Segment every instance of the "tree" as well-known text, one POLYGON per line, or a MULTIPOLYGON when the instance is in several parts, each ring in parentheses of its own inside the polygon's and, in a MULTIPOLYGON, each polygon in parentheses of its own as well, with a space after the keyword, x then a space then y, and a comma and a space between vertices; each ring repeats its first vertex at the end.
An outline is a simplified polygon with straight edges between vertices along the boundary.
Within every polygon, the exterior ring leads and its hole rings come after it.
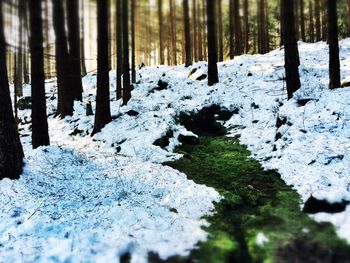
POLYGON ((160 64, 163 65, 165 64, 164 51, 164 45, 163 28, 163 14, 162 9, 163 3, 162 5, 162 0, 158 0, 158 19, 159 29, 158 27, 159 33, 159 52, 160 64))
POLYGON ((109 55, 108 50, 108 0, 99 0, 97 3, 97 28, 98 32, 97 43, 98 47, 97 62, 97 86, 96 105, 96 109, 94 127, 92 134, 93 135, 98 132, 100 132, 103 127, 111 121, 110 105, 109 94, 109 64, 107 63, 109 55))
POLYGON ((175 65, 177 65, 177 57, 176 38, 176 13, 175 9, 174 0, 169 0, 170 18, 170 27, 171 35, 172 53, 172 63, 175 65))
POLYGON ((217 35, 218 41, 218 61, 223 61, 224 59, 224 54, 223 35, 223 30, 222 11, 222 0, 218 0, 216 1, 217 5, 217 11, 218 17, 217 15, 218 33, 218 37, 217 35))
POLYGON ((67 10, 68 32, 70 66, 71 70, 70 75, 71 87, 73 91, 73 98, 77 100, 82 100, 82 95, 83 89, 81 75, 81 62, 80 57, 81 53, 80 46, 80 37, 79 14, 79 0, 66 0, 67 10))
POLYGON ((329 86, 331 89, 340 87, 340 72, 339 49, 338 36, 337 13, 337 5, 336 1, 332 0, 327 0, 328 26, 327 25, 328 31, 329 57, 329 86))
POLYGON ((300 28, 301 38, 304 42, 306 41, 305 28, 305 24, 304 7, 304 0, 299 0, 299 8, 300 14, 299 12, 300 18, 300 28))
POLYGON ((84 48, 85 40, 85 36, 84 38, 85 32, 85 26, 84 28, 85 21, 84 16, 83 14, 85 13, 84 8, 84 1, 80 1, 81 8, 80 25, 81 27, 80 32, 81 30, 80 37, 80 46, 81 68, 81 72, 82 76, 86 76, 87 74, 85 59, 85 46, 84 48))
POLYGON ((131 98, 130 74, 130 70, 129 65, 130 67, 129 58, 129 44, 128 37, 129 39, 128 28, 128 0, 122 0, 122 17, 123 21, 122 24, 123 37, 122 35, 123 42, 122 47, 123 45, 123 105, 127 105, 128 102, 131 98))
POLYGON ((31 82, 32 104, 32 145, 34 149, 41 146, 49 145, 50 143, 48 131, 48 126, 46 109, 45 90, 44 58, 43 41, 43 32, 42 9, 42 0, 32 0, 29 2, 30 26, 30 39, 31 65, 31 82))
POLYGON ((131 48, 132 52, 131 59, 131 70, 132 74, 131 75, 132 83, 136 83, 136 73, 135 50, 135 20, 136 4, 136 0, 132 0, 131 3, 131 48))
MULTIPOLYGON (((69 59, 66 33, 65 31, 63 2, 60 0, 52 0, 53 6, 53 22, 55 34, 55 43, 57 80, 58 96, 57 115, 59 115, 63 118, 68 115, 73 115, 73 97, 72 88, 73 84, 70 77, 72 65, 69 59)), ((80 68, 80 62, 79 65, 80 68)))
POLYGON ((185 67, 192 65, 191 45, 190 23, 189 12, 189 7, 188 0, 183 0, 183 4, 184 20, 184 28, 185 46, 185 67))
POLYGON ((0 94, 1 92, 0 101, 0 179, 6 178, 17 179, 22 172, 24 154, 17 129, 12 109, 8 80, 6 61, 6 44, 4 35, 4 31, 2 5, 3 0, 0 0, 0 94))
POLYGON ((293 93, 300 88, 300 81, 298 68, 299 64, 299 56, 297 44, 295 25, 294 16, 294 5, 293 0, 282 0, 283 12, 282 17, 284 26, 283 35, 284 42, 285 48, 285 61, 286 81, 287 85, 288 99, 290 99, 293 97, 293 93))
POLYGON ((210 0, 206 0, 207 8, 206 6, 207 14, 207 31, 208 53, 208 84, 209 86, 214 85, 214 84, 219 82, 218 76, 217 61, 217 46, 216 42, 215 15, 215 8, 214 1, 210 0))
POLYGON ((116 25, 116 41, 117 41, 116 45, 117 51, 116 49, 117 56, 117 60, 116 81, 116 97, 118 101, 122 96, 122 86, 123 56, 122 35, 122 0, 116 0, 117 15, 116 20, 117 20, 116 25))
POLYGON ((315 0, 315 17, 316 37, 316 42, 321 41, 321 19, 320 15, 321 11, 320 2, 322 0, 315 0))

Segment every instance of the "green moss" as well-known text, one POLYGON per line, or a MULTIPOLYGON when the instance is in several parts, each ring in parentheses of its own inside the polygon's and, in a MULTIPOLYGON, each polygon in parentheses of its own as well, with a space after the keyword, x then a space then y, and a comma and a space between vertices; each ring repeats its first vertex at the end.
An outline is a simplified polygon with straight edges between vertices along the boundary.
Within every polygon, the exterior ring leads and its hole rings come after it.
POLYGON ((331 260, 338 262, 345 262, 350 256, 350 251, 345 241, 335 235, 334 227, 330 224, 314 222, 310 217, 300 211, 300 196, 282 181, 277 173, 273 171, 264 171, 258 161, 250 158, 250 152, 238 142, 237 138, 228 138, 224 136, 200 136, 200 145, 183 145, 177 150, 185 154, 183 158, 166 164, 187 174, 189 178, 198 183, 213 187, 226 198, 216 205, 216 214, 205 218, 210 222, 210 226, 205 228, 210 235, 209 239, 205 242, 198 244, 198 249, 194 250, 188 258, 184 259, 177 258, 176 262, 287 262, 294 259, 300 261, 300 256, 308 255, 324 262, 324 253, 330 252, 331 260), (270 241, 261 245, 257 244, 256 240, 258 233, 263 233, 270 241))

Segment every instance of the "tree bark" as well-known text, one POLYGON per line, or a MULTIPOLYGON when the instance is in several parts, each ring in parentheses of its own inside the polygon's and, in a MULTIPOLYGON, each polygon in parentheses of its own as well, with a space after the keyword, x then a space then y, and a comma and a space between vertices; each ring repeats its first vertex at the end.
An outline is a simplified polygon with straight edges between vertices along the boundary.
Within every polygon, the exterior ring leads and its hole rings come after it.
POLYGON ((169 0, 170 14, 170 24, 171 36, 172 54, 172 63, 175 65, 177 65, 177 58, 176 35, 176 13, 175 9, 174 0, 169 0))
POLYGON ((309 0, 309 42, 313 43, 315 39, 314 24, 314 17, 313 12, 314 12, 313 8, 313 4, 312 0, 309 0))
POLYGON ((136 0, 132 0, 131 3, 131 48, 132 50, 131 61, 132 83, 136 83, 136 74, 135 49, 135 14, 136 4, 136 0))
POLYGON ((222 11, 222 0, 217 0, 217 11, 218 35, 218 61, 223 61, 224 59, 224 55, 223 36, 223 30, 222 11))
POLYGON ((116 49, 117 57, 117 61, 116 80, 116 96, 117 100, 121 99, 122 97, 122 84, 123 64, 123 56, 122 35, 122 0, 116 0, 116 5, 117 11, 116 20, 117 20, 116 24, 117 50, 116 49))
POLYGON ((249 5, 248 0, 244 0, 244 19, 244 53, 246 53, 246 55, 249 51, 249 5))
POLYGON ((299 2, 300 18, 300 25, 301 37, 302 41, 306 42, 305 25, 304 7, 304 0, 298 0, 301 2, 299 2))
POLYGON ((162 0, 157 0, 158 6, 158 12, 159 36, 159 54, 160 64, 163 65, 165 64, 164 49, 164 45, 163 28, 163 15, 162 4, 162 0))
POLYGON ((321 14, 320 1, 322 0, 315 0, 315 17, 316 37, 316 42, 321 41, 321 19, 320 12, 321 14))
POLYGON ((214 1, 210 0, 206 0, 207 6, 206 5, 207 14, 207 31, 208 53, 208 84, 209 86, 214 85, 214 84, 219 82, 218 76, 217 61, 217 51, 215 21, 215 8, 214 1))
POLYGON ((338 36, 337 13, 337 2, 333 0, 327 0, 328 26, 327 25, 328 31, 329 54, 329 87, 332 89, 340 87, 340 72, 339 49, 338 36))
POLYGON ((92 136, 96 133, 101 131, 111 120, 110 106, 109 93, 109 66, 107 62, 109 57, 108 50, 109 39, 108 36, 108 0, 99 0, 97 3, 97 17, 98 21, 97 26, 97 30, 98 34, 97 39, 98 43, 97 66, 97 86, 96 105, 96 109, 94 127, 92 134, 92 136))
POLYGON ((80 27, 80 47, 81 69, 81 73, 82 77, 86 76, 87 74, 85 59, 85 21, 84 17, 85 13, 84 8, 84 1, 80 1, 81 6, 80 27))
POLYGON ((73 91, 73 99, 82 101, 82 93, 83 91, 81 75, 80 58, 80 38, 79 15, 79 0, 66 0, 67 9, 68 31, 69 50, 70 66, 71 66, 70 79, 73 91))
POLYGON ((128 21, 128 0, 122 0, 122 17, 123 21, 122 25, 123 29, 123 45, 122 43, 123 49, 123 105, 127 105, 128 102, 131 98, 130 74, 129 53, 129 35, 128 28, 129 30, 128 21))
MULTIPOLYGON (((57 115, 63 118, 69 115, 73 115, 73 100, 72 85, 73 87, 72 79, 70 75, 72 70, 72 65, 70 62, 68 51, 67 40, 64 21, 64 11, 63 2, 60 0, 52 0, 53 6, 53 22, 55 34, 56 65, 57 79, 58 96, 57 115)), ((80 62, 79 65, 80 68, 80 62)))
POLYGON ((0 180, 4 178, 18 179, 22 171, 24 154, 17 129, 12 109, 7 70, 6 61, 6 44, 4 34, 4 30, 2 6, 2 0, 0 0, 0 94, 1 92, 0 101, 0 180))
POLYGON ((283 33, 285 49, 285 59, 286 81, 287 85, 288 99, 292 98, 295 91, 297 91, 300 87, 300 81, 298 68, 299 64, 299 58, 295 28, 294 13, 294 5, 293 0, 282 0, 283 12, 282 16, 284 20, 284 33, 283 33))
POLYGON ((185 67, 192 65, 191 43, 190 26, 189 9, 188 0, 183 0, 184 21, 184 28, 185 46, 185 67))
POLYGON ((44 60, 43 39, 42 0, 31 0, 29 4, 30 22, 30 27, 31 35, 30 40, 31 62, 31 73, 32 113, 32 145, 34 149, 40 146, 50 145, 48 130, 48 126, 46 109, 45 88, 44 60))

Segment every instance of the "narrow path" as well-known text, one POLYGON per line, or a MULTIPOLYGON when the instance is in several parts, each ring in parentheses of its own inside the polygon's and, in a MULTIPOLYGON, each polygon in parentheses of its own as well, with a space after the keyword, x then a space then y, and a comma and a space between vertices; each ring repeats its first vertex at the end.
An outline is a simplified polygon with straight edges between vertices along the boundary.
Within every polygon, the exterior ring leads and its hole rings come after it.
MULTIPOLYGON (((225 136, 222 128, 218 130, 218 122, 212 119, 218 114, 211 113, 212 117, 204 116, 192 116, 188 118, 183 118, 186 128, 194 130, 199 134, 199 145, 184 144, 176 150, 184 154, 183 158, 166 164, 184 173, 197 183, 213 187, 226 198, 216 205, 216 213, 206 218, 211 225, 205 229, 210 233, 210 238, 205 242, 199 244, 199 248, 191 252, 189 258, 171 258, 165 262, 251 262, 350 262, 350 250, 348 245, 336 235, 334 228, 330 223, 317 223, 300 210, 300 197, 291 187, 286 185, 280 178, 279 174, 273 171, 264 171, 258 161, 250 158, 250 152, 243 146, 239 144, 239 138, 229 138, 225 136), (192 120, 193 128, 190 122, 185 120, 192 120), (201 130, 200 127, 205 127, 205 131, 201 130)), ((161 262, 154 255, 149 262, 161 262)))

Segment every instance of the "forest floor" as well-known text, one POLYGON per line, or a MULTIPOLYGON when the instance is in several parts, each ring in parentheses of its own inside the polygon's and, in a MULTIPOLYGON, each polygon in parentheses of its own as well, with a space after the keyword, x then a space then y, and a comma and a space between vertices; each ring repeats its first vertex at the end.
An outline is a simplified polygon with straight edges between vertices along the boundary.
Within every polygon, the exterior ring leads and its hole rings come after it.
MULTIPOLYGON (((131 262, 159 261, 171 257, 175 261, 195 259, 205 262, 245 261, 278 260, 289 258, 292 251, 310 252, 313 256, 331 260, 335 257, 340 260, 350 239, 350 162, 350 88, 328 90, 328 46, 323 42, 314 44, 300 43, 302 89, 295 94, 294 99, 287 101, 284 85, 283 50, 276 50, 265 55, 238 56, 232 61, 219 63, 220 83, 209 88, 206 84, 207 63, 199 62, 189 68, 160 66, 140 69, 137 73, 138 80, 128 106, 121 107, 121 102, 115 100, 115 75, 111 71, 111 108, 113 121, 99 133, 91 137, 94 116, 86 116, 86 104, 91 101, 94 110, 96 87, 96 75, 84 77, 84 102, 76 102, 74 115, 61 120, 54 117, 56 105, 56 80, 46 82, 51 146, 32 150, 30 143, 31 118, 26 98, 20 100, 20 133, 26 156, 26 163, 23 174, 18 181, 4 180, 0 181, 0 262, 118 262, 122 255, 131 254, 131 262), (208 116, 216 117, 213 127, 209 125, 208 116), (226 133, 213 134, 222 128, 226 133), (202 133, 204 127, 214 128, 202 133), (303 208, 312 214, 301 213, 303 208)), ((350 39, 340 42, 342 80, 350 79, 350 39)), ((24 93, 29 96, 31 88, 27 86, 24 93)))

